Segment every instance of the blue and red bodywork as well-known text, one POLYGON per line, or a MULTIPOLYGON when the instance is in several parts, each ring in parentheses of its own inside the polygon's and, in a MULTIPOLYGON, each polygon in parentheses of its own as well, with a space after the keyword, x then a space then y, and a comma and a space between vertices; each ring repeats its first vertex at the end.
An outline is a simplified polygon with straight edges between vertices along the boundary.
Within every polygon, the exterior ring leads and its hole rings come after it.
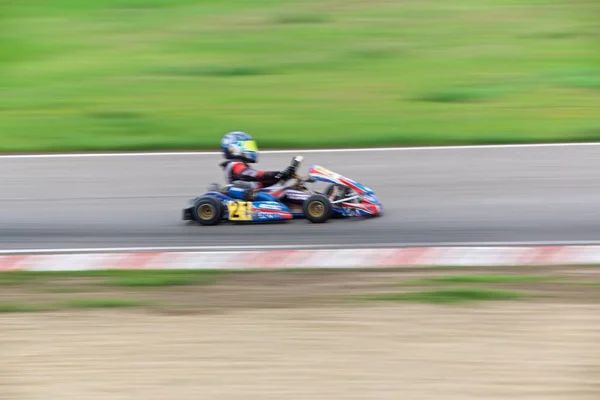
MULTIPOLYGON (((252 202, 243 202, 249 205, 248 211, 252 219, 241 219, 241 221, 263 222, 288 220, 294 218, 294 216, 288 207, 284 204, 278 201, 272 196, 266 193, 259 193, 252 202)), ((224 206, 223 220, 231 220, 229 209, 229 203, 238 203, 241 201, 218 191, 209 191, 202 196, 211 196, 220 200, 224 206)), ((192 220, 192 212, 193 204, 196 199, 192 199, 188 205, 184 210, 184 220, 192 220)))
MULTIPOLYGON (((223 220, 237 220, 251 222, 281 221, 304 217, 304 213, 297 207, 292 208, 277 199, 279 192, 284 189, 278 187, 261 189, 251 202, 243 201, 230 196, 222 191, 215 190, 207 192, 202 196, 211 196, 220 200, 224 207, 223 220), (236 204, 244 203, 246 217, 242 219, 236 218, 232 219, 229 209, 236 204)), ((381 204, 373 191, 360 183, 319 166, 313 166, 309 171, 309 178, 312 180, 350 188, 355 194, 351 200, 332 203, 332 211, 339 216, 344 217, 373 216, 382 213, 383 209, 381 204)), ((198 198, 193 198, 183 212, 183 220, 191 220, 194 203, 198 198)))
POLYGON ((316 181, 347 187, 353 190, 358 196, 358 201, 344 201, 334 205, 334 210, 343 216, 347 217, 356 216, 373 216, 383 213, 383 207, 373 190, 351 179, 336 173, 315 164, 309 171, 310 178, 316 181))

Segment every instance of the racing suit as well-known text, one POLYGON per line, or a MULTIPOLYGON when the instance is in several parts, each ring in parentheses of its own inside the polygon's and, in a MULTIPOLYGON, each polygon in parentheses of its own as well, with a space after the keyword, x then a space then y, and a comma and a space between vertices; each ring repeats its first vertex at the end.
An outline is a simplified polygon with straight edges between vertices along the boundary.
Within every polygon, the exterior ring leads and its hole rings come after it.
MULTIPOLYGON (((250 196, 258 190, 272 186, 276 184, 281 180, 289 179, 290 170, 278 171, 269 171, 255 170, 246 163, 239 161, 226 161, 220 164, 224 171, 226 183, 233 185, 228 189, 228 194, 233 197, 244 200, 249 200, 250 196)), ((288 188, 287 189, 275 190, 270 194, 259 192, 255 194, 254 200, 261 201, 271 201, 275 199, 281 201, 285 200, 297 204, 301 204, 309 195, 301 191, 288 188)))

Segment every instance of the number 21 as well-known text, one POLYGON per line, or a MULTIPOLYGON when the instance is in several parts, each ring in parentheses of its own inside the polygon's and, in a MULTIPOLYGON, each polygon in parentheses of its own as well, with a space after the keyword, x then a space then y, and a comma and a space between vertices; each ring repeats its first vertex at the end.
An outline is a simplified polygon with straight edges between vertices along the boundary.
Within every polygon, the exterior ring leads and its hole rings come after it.
POLYGON ((251 209, 251 202, 232 202, 228 204, 229 218, 231 220, 252 220, 251 209))

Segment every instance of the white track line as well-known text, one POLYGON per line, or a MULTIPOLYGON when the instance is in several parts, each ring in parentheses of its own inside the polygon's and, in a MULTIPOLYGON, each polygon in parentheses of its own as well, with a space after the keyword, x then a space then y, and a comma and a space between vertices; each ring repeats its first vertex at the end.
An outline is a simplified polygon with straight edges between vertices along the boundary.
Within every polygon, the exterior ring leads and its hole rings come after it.
MULTIPOLYGON (((394 147, 358 148, 316 149, 276 150, 266 150, 260 152, 263 154, 290 154, 313 153, 342 153, 365 152, 419 151, 444 150, 487 149, 537 148, 556 147, 581 147, 600 146, 600 142, 587 142, 583 143, 556 143, 522 144, 486 145, 443 146, 394 147)), ((222 154, 217 151, 184 151, 180 152, 131 152, 85 153, 30 154, 20 154, 0 155, 0 159, 27 159, 72 158, 93 158, 116 157, 158 157, 181 156, 216 156, 222 154)))
POLYGON ((428 243, 390 243, 368 244, 361 245, 351 244, 309 245, 269 245, 209 246, 183 246, 153 247, 131 247, 65 248, 19 249, 10 249, 0 250, 0 255, 37 254, 62 254, 126 252, 215 252, 281 250, 315 250, 322 249, 395 248, 434 247, 527 247, 550 246, 581 246, 600 245, 600 240, 582 241, 532 241, 510 242, 450 242, 428 243))

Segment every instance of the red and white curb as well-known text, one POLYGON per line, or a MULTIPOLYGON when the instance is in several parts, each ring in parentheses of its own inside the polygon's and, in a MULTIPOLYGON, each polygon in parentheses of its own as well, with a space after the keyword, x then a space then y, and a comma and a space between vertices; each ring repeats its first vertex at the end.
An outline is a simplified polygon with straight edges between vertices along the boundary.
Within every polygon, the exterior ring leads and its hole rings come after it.
POLYGON ((237 270, 260 269, 301 269, 368 268, 426 266, 496 266, 571 265, 600 264, 600 246, 510 246, 508 247, 429 247, 395 248, 292 250, 227 251, 178 252, 174 251, 153 252, 99 253, 73 254, 25 254, 0 256, 0 271, 82 271, 112 269, 180 269, 213 270, 226 269, 237 270))

